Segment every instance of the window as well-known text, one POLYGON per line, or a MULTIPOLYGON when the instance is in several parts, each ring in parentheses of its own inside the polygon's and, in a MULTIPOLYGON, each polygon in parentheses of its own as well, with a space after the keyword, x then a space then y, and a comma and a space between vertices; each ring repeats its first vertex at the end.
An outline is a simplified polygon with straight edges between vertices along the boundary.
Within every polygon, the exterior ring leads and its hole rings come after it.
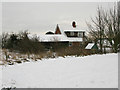
POLYGON ((70 36, 74 36, 74 32, 70 32, 70 36))
POLYGON ((78 32, 78 37, 82 37, 81 38, 83 37, 83 33, 82 32, 78 32))
POLYGON ((69 42, 69 47, 73 45, 71 44, 73 43, 69 42))

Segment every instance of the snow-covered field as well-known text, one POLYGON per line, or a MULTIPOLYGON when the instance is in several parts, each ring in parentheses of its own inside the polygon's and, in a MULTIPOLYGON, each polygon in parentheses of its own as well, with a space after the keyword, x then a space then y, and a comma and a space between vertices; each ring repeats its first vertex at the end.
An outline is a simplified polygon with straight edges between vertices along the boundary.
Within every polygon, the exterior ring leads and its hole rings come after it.
POLYGON ((0 66, 0 90, 1 90, 2 86, 2 66, 0 66))
POLYGON ((27 62, 22 64, 18 64, 9 66, 9 65, 3 67, 2 75, 3 75, 2 79, 3 87, 8 87, 27 88, 117 88, 118 86, 118 55, 116 54, 108 54, 106 55, 96 55, 81 57, 77 57, 71 56, 64 58, 60 57, 55 59, 45 59, 38 61, 31 62, 27 62))
MULTIPOLYGON (((0 65, 0 90, 1 90, 2 86, 2 66, 0 65)), ((1 65, 1 62, 2 58, 1 60, 2 54, 2 50, 0 48, 0 63, 1 65)))

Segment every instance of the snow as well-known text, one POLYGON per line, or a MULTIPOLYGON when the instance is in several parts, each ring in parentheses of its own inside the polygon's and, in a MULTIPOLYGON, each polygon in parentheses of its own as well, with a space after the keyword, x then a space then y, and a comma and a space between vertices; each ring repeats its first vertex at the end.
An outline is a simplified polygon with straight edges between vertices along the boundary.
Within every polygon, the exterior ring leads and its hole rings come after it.
POLYGON ((81 27, 80 25, 76 25, 76 28, 73 27, 72 24, 65 24, 67 25, 63 24, 65 25, 59 24, 60 29, 62 32, 67 31, 71 31, 69 30, 74 31, 83 31, 83 32, 87 31, 82 28, 81 27))
POLYGON ((118 55, 113 53, 114 54, 99 55, 95 55, 82 57, 68 56, 64 58, 62 57, 50 59, 45 59, 37 61, 30 62, 8 66, 3 66, 3 87, 8 87, 27 88, 118 88, 118 55))
POLYGON ((78 30, 75 29, 71 30, 64 30, 64 32, 85 32, 85 30, 78 30))
POLYGON ((2 89, 2 66, 0 64, 0 90, 2 89))
POLYGON ((68 41, 67 37, 65 35, 59 34, 61 35, 57 34, 52 34, 54 35, 43 35, 38 37, 40 38, 39 41, 44 42, 49 42, 50 40, 50 42, 63 41, 68 41))
POLYGON ((0 90, 1 90, 2 84, 2 65, 1 67, 2 63, 2 50, 0 48, 0 90))
MULTIPOLYGON (((110 42, 106 39, 105 39, 102 41, 103 45, 104 46, 111 46, 110 42)), ((98 40, 98 45, 100 42, 100 40, 98 40)), ((114 43, 114 41, 112 40, 113 45, 114 43)))
POLYGON ((84 48, 87 49, 92 49, 92 48, 94 45, 94 43, 90 43, 84 48))
MULTIPOLYGON (((76 38, 72 37, 73 38, 69 37, 68 37, 64 34, 55 34, 51 35, 37 35, 38 38, 39 36, 39 41, 42 42, 54 42, 58 41, 67 42, 82 42, 83 40, 83 39, 79 37, 74 37, 76 38)), ((35 35, 28 35, 29 38, 31 38, 35 35)))
POLYGON ((74 38, 74 37, 71 38, 70 36, 68 39, 69 42, 82 42, 83 40, 83 38, 77 37, 74 38))
POLYGON ((79 37, 73 38, 74 37, 70 38, 72 37, 67 37, 67 36, 63 34, 60 35, 56 34, 58 35, 53 34, 55 35, 49 35, 39 36, 40 40, 39 38, 39 41, 44 42, 52 42, 61 41, 74 42, 82 42, 83 40, 83 39, 79 37))

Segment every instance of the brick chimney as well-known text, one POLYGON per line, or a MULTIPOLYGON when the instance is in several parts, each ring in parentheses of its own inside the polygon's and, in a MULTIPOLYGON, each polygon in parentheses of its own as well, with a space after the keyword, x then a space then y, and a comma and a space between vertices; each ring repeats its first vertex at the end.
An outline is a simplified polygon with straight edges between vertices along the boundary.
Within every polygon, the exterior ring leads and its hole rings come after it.
POLYGON ((73 28, 76 28, 76 22, 74 20, 72 23, 73 28))

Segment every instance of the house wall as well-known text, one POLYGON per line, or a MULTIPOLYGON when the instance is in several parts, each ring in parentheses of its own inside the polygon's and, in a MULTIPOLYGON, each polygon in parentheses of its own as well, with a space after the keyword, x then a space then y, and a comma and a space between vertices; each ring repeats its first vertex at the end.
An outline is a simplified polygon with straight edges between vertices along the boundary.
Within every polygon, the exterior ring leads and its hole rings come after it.
POLYGON ((80 42, 72 42, 72 46, 80 46, 80 42))
POLYGON ((52 50, 57 49, 64 48, 69 46, 69 42, 41 42, 45 47, 47 49, 54 49, 52 50))
POLYGON ((77 47, 84 48, 84 44, 81 42, 69 42, 69 44, 72 44, 68 46, 70 47, 77 47))
POLYGON ((85 47, 84 43, 80 42, 70 42, 66 41, 68 42, 64 41, 66 42, 63 41, 61 42, 40 42, 45 48, 45 50, 54 50, 52 51, 61 50, 67 48, 67 47, 72 48, 78 48, 81 49, 79 48, 83 49, 85 48, 85 47))

